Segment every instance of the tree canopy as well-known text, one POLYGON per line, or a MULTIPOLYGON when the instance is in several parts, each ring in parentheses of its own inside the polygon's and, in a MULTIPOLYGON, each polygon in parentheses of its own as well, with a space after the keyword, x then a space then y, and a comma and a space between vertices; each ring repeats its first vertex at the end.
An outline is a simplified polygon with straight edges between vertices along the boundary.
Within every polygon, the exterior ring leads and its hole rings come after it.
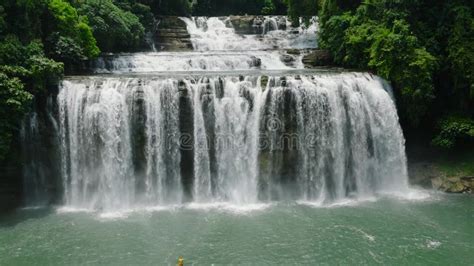
POLYGON ((357 1, 323 0, 321 4, 320 21, 321 25, 320 42, 323 48, 330 50, 337 64, 348 68, 369 69, 391 82, 400 100, 399 108, 405 128, 438 128, 439 135, 432 141, 436 145, 446 147, 455 145, 457 139, 466 140, 472 126, 474 111, 473 75, 474 71, 474 27, 473 2, 461 0, 451 1, 437 1, 419 0, 415 1, 401 0, 373 0, 357 1))

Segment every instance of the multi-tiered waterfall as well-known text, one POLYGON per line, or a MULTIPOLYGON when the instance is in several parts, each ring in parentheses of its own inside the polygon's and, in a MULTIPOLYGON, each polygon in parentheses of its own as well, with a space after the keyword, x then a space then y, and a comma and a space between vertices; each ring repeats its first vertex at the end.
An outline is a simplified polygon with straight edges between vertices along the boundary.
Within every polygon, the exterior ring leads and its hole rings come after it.
POLYGON ((120 55, 101 59, 96 62, 96 75, 65 78, 58 96, 58 135, 60 146, 62 191, 65 204, 72 207, 110 210, 191 202, 203 203, 220 202, 243 204, 281 200, 296 200, 330 202, 350 197, 358 198, 407 189, 407 178, 404 142, 389 84, 371 74, 304 69, 301 58, 307 48, 315 48, 317 21, 312 26, 293 29, 289 24, 279 29, 283 19, 270 17, 258 25, 257 35, 238 35, 228 18, 185 18, 194 48, 194 52, 161 52, 120 55), (304 49, 296 55, 284 49, 304 49))

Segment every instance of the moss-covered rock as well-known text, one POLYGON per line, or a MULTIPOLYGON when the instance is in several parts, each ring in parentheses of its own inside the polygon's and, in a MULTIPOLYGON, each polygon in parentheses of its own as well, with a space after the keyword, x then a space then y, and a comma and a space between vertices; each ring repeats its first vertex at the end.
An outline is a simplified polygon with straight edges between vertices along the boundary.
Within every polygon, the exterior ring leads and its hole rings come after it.
POLYGON ((263 90, 264 89, 266 88, 268 84, 269 78, 268 76, 261 76, 260 80, 260 84, 263 90))
POLYGON ((178 17, 166 16, 164 17, 159 17, 158 19, 159 23, 154 35, 155 42, 155 46, 157 50, 166 51, 189 51, 194 50, 191 41, 191 37, 187 30, 187 24, 178 17))
POLYGON ((474 177, 468 176, 456 175, 452 175, 448 176, 445 172, 441 171, 437 165, 433 163, 424 162, 422 163, 411 163, 409 166, 409 174, 411 183, 415 185, 430 189, 433 189, 449 193, 474 193, 474 177))
POLYGON ((303 62, 306 68, 309 68, 321 66, 329 66, 334 65, 333 59, 331 54, 329 51, 325 50, 314 50, 309 53, 303 56, 303 62))
POLYGON ((231 16, 230 18, 230 22, 231 22, 234 28, 236 33, 241 34, 256 34, 256 27, 254 27, 254 22, 257 18, 254 16, 231 16))

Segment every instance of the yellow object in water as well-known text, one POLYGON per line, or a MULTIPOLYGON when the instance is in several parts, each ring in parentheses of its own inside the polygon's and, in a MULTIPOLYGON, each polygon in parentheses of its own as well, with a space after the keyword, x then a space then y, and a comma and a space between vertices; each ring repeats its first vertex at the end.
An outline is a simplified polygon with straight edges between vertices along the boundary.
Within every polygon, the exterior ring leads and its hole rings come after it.
POLYGON ((178 261, 177 266, 184 266, 184 259, 181 257, 179 257, 178 261))

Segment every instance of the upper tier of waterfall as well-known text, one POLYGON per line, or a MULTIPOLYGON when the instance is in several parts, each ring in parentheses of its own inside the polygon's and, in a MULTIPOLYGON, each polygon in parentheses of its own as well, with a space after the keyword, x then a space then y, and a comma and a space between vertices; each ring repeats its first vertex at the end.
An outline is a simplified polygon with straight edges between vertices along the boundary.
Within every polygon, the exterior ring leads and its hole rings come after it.
POLYGON ((256 34, 238 34, 234 28, 230 18, 202 17, 195 18, 181 18, 186 23, 194 49, 194 52, 155 52, 113 55, 101 57, 94 64, 96 73, 134 73, 196 71, 206 72, 213 71, 272 70, 303 69, 302 57, 306 53, 305 49, 317 48, 316 33, 318 26, 316 18, 312 19, 309 27, 303 26, 293 29, 285 17, 262 17, 255 27, 256 34), (285 25, 282 29, 278 27, 277 20, 285 25), (292 49, 289 54, 287 49, 292 49))
POLYGON ((234 50, 247 51, 258 50, 281 49, 304 49, 317 48, 317 35, 318 25, 317 18, 311 19, 309 26, 305 26, 303 22, 301 27, 293 28, 287 18, 283 16, 275 17, 268 16, 253 20, 253 34, 238 34, 230 17, 216 18, 218 17, 211 17, 181 18, 186 22, 188 31, 191 35, 194 50, 199 51, 213 51, 234 50))

